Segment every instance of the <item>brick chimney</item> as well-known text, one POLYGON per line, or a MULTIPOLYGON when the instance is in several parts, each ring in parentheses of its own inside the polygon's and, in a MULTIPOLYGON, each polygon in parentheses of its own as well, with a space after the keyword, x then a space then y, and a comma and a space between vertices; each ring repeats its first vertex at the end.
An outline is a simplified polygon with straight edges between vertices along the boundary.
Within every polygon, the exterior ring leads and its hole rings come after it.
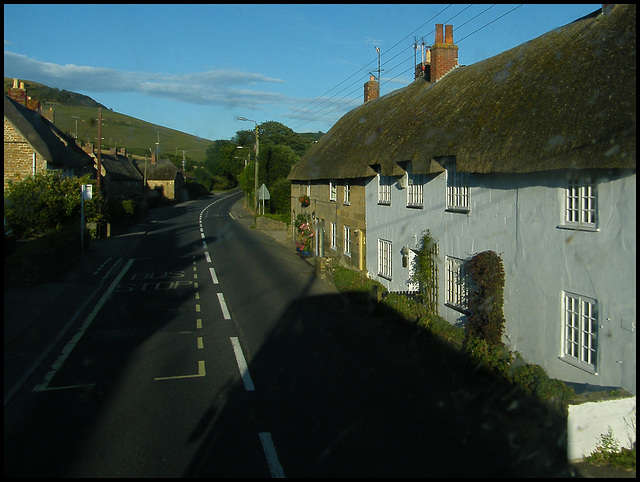
POLYGON ((9 97, 22 105, 27 106, 27 98, 26 91, 24 87, 24 83, 19 83, 19 79, 13 78, 13 87, 9 88, 7 93, 8 97, 9 97))
POLYGON ((364 84, 364 103, 365 103, 371 100, 377 99, 379 96, 379 85, 378 81, 376 81, 374 76, 370 74, 370 80, 364 84))
POLYGON ((453 44, 453 25, 446 25, 443 33, 443 24, 436 24, 435 42, 430 49, 431 56, 430 77, 430 82, 437 82, 449 72, 458 66, 458 46, 453 44))

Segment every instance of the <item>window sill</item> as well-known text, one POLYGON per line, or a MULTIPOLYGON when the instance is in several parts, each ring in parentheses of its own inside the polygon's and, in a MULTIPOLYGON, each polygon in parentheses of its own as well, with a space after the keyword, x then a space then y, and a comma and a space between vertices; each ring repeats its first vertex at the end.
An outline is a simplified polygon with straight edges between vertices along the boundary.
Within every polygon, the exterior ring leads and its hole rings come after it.
POLYGON ((559 225, 558 224, 557 229, 571 230, 576 231, 593 232, 597 232, 601 231, 595 226, 582 225, 559 225))
POLYGON ((407 206, 406 207, 410 209, 423 209, 424 207, 424 205, 422 204, 407 204, 407 206))
POLYGON ((566 356, 564 357, 562 356, 557 358, 575 368, 579 369, 588 373, 592 375, 597 376, 598 374, 594 366, 586 364, 587 363, 582 362, 577 359, 566 356))
POLYGON ((387 276, 380 273, 378 273, 377 276, 386 280, 391 281, 392 281, 392 280, 391 276, 387 276))
POLYGON ((378 201, 377 205, 378 204, 380 206, 390 206, 391 204, 391 202, 386 202, 378 201))
POLYGON ((459 207, 460 208, 452 207, 447 207, 446 209, 445 207, 445 212, 450 212, 454 213, 467 214, 471 211, 470 210, 469 208, 465 208, 459 207))
POLYGON ((444 305, 450 308, 463 314, 468 315, 470 314, 470 312, 464 309, 450 303, 444 303, 444 305))

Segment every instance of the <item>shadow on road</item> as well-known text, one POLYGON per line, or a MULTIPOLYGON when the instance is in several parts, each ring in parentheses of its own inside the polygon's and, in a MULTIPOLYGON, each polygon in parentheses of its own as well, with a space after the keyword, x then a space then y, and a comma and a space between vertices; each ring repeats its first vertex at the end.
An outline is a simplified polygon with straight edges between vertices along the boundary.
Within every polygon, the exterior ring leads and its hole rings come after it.
POLYGON ((241 384, 229 389, 224 406, 217 401, 196 429, 203 438, 200 450, 185 476, 234 475, 234 461, 216 459, 218 444, 239 443, 233 424, 225 422, 236 418, 239 407, 254 407, 252 414, 259 431, 271 431, 286 477, 354 477, 567 476, 565 423, 562 415, 526 395, 483 369, 471 365, 466 357, 434 337, 417 333, 392 311, 356 293, 307 297, 292 303, 277 322, 269 337, 252 359, 249 369, 257 390, 248 396, 241 384))

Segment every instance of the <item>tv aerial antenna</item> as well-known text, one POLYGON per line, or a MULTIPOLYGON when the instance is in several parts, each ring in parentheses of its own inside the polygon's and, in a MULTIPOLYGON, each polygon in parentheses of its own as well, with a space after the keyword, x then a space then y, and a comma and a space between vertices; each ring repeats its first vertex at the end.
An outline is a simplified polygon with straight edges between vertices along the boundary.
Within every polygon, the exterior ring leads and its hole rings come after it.
MULTIPOLYGON (((374 47, 377 53, 378 57, 377 79, 378 82, 380 82, 380 80, 381 72, 385 70, 383 69, 381 69, 380 50, 381 49, 374 45, 374 47)), ((374 74, 370 72, 371 75, 375 75, 374 74)))

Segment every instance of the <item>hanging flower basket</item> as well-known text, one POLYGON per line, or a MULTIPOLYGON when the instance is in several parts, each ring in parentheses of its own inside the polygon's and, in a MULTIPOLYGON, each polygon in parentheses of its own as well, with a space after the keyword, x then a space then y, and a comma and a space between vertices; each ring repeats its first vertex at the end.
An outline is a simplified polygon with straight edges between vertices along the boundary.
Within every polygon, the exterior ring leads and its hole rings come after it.
POLYGON ((302 207, 306 207, 310 205, 310 200, 309 196, 305 195, 301 195, 303 196, 300 196, 299 200, 302 206, 302 207))

